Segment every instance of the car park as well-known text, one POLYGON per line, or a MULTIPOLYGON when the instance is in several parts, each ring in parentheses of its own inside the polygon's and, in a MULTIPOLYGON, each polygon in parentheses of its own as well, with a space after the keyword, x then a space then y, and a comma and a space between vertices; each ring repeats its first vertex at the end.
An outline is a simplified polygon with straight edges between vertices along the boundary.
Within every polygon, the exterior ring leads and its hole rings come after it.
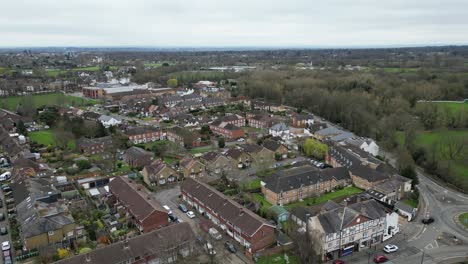
POLYGON ((227 240, 224 244, 227 250, 232 253, 236 253, 237 251, 237 250, 234 244, 228 241, 227 240))
POLYGON ((395 245, 389 244, 390 245, 386 245, 383 249, 384 252, 388 253, 392 253, 397 251, 398 249, 399 248, 395 245))
POLYGON ((388 261, 388 258, 384 255, 379 255, 374 257, 374 262, 377 263, 383 263, 388 261))
POLYGON ((188 217, 192 219, 195 218, 195 215, 193 211, 188 211, 186 214, 188 217))
POLYGON ((9 241, 6 241, 2 242, 2 251, 9 251, 11 247, 10 248, 10 243, 9 241))
POLYGON ((187 213, 188 211, 187 207, 183 204, 179 204, 178 207, 183 213, 187 213))
POLYGON ((7 235, 8 233, 8 231, 6 227, 0 227, 0 235, 7 235))

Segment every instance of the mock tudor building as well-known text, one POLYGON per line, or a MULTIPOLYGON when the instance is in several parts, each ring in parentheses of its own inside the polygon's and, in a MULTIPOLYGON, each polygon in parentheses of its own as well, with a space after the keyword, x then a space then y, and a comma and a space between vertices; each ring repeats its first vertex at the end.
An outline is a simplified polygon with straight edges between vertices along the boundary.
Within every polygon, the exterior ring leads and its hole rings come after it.
POLYGON ((162 132, 157 128, 147 126, 149 127, 138 127, 130 128, 125 131, 125 135, 127 135, 129 139, 132 143, 137 144, 151 142, 164 139, 164 136, 162 132))
POLYGON ((108 198, 114 201, 113 205, 117 210, 119 206, 123 206, 126 213, 125 217, 127 221, 132 223, 141 231, 139 232, 147 233, 168 225, 168 213, 150 194, 145 191, 143 186, 136 183, 124 176, 116 177, 109 183, 109 190, 113 197, 108 198))
POLYGON ((253 254, 276 243, 275 232, 275 226, 269 223, 264 219, 252 212, 210 186, 197 180, 189 178, 181 184, 182 197, 184 201, 195 208, 199 213, 204 215, 209 219, 229 236, 233 238, 245 248, 247 254, 253 254))
POLYGON ((308 222, 310 235, 315 245, 314 250, 326 260, 349 255, 356 251, 367 249, 390 238, 399 232, 398 218, 398 214, 389 207, 371 198, 370 200, 360 201, 350 205, 331 208, 331 210, 326 210, 310 218, 308 222))
POLYGON ((318 170, 314 167, 307 165, 304 166, 280 171, 264 178, 261 182, 261 190, 264 195, 266 200, 272 204, 282 206, 286 204, 310 197, 314 195, 318 195, 327 191, 331 191, 338 186, 346 186, 350 184, 350 178, 349 171, 345 168, 331 168, 323 170, 318 170))

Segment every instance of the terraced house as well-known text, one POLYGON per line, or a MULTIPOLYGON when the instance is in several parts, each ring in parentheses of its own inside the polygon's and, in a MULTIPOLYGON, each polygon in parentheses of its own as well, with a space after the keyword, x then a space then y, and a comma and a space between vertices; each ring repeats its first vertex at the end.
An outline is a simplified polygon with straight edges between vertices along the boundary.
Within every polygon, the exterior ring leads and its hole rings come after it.
POLYGON ((127 135, 129 139, 132 143, 137 144, 151 142, 164 139, 164 135, 158 128, 150 127, 136 127, 134 128, 130 128, 125 131, 125 135, 127 135))
POLYGON ((252 254, 265 248, 270 246, 275 243, 275 226, 270 224, 264 219, 227 197, 210 186, 195 179, 187 179, 181 186, 183 200, 191 206, 195 207, 198 212, 207 216, 209 219, 229 236, 233 238, 246 248, 246 254, 252 254))
POLYGON ((316 195, 332 190, 338 186, 344 186, 349 185, 351 181, 349 173, 346 168, 332 168, 319 171, 314 167, 306 165, 301 167, 289 169, 277 172, 261 181, 261 189, 267 201, 275 205, 283 205, 316 195))

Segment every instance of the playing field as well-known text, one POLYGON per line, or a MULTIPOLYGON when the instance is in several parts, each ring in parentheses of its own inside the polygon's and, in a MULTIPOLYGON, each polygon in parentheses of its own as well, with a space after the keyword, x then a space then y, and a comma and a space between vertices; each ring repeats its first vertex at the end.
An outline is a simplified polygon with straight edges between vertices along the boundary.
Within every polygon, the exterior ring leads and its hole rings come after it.
MULTIPOLYGON (((64 95, 59 93, 48 93, 46 94, 38 94, 32 95, 31 101, 34 107, 47 106, 58 105, 62 103, 65 105, 78 107, 83 106, 93 105, 99 103, 98 101, 68 95, 64 95)), ((0 98, 0 107, 5 108, 11 111, 15 111, 19 105, 30 102, 26 100, 25 96, 13 96, 9 97, 0 98)))
MULTIPOLYGON (((51 146, 55 147, 56 145, 55 138, 52 130, 43 130, 39 131, 31 132, 27 135, 31 140, 37 143, 42 144, 46 146, 51 146)), ((70 139, 69 143, 68 144, 68 149, 72 149, 71 150, 75 149, 76 143, 74 139, 70 139)))

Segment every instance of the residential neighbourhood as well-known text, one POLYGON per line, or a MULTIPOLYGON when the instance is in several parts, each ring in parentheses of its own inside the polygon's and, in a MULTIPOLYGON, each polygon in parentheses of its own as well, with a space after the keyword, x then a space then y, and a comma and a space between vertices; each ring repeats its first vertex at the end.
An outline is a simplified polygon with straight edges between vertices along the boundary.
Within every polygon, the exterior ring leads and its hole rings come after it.
MULTIPOLYGON (((332 122, 319 115, 320 109, 304 101, 301 106, 271 97, 244 96, 247 83, 244 74, 232 79, 225 76, 251 70, 250 66, 205 67, 200 63, 204 78, 198 77, 199 71, 187 71, 182 63, 167 62, 161 59, 161 63, 136 61, 124 66, 107 66, 105 71, 76 71, 79 83, 40 93, 34 91, 0 99, 15 98, 14 105, 0 104, 0 240, 5 244, 3 263, 231 263, 235 264, 248 263, 377 263, 382 256, 394 263, 451 263, 443 249, 452 248, 457 261, 467 255, 459 255, 468 244, 466 233, 462 233, 462 212, 466 207, 467 197, 428 176, 414 164, 418 157, 428 163, 437 157, 424 150, 414 153, 395 153, 387 150, 387 143, 382 140, 383 132, 363 133, 358 129, 346 129, 343 122, 332 122), (135 81, 136 77, 146 80, 140 73, 155 72, 162 68, 180 67, 181 76, 161 75, 160 81, 135 81), (434 255, 422 261, 426 253, 434 255)), ((440 141, 438 148, 447 147, 446 157, 457 145, 440 141)), ((90 68, 107 57, 94 56, 87 59, 90 68)), ((459 163, 453 163, 453 170, 460 170, 459 163)))

